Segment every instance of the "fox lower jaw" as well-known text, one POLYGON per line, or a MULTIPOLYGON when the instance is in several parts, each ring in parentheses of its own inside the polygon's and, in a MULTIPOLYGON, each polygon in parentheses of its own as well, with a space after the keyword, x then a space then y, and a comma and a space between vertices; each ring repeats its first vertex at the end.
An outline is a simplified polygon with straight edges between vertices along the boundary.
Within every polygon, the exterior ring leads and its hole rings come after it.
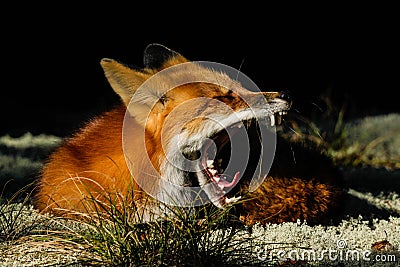
MULTIPOLYGON (((225 187, 221 181, 223 178, 218 182, 214 180, 210 181, 210 179, 203 171, 197 172, 192 176, 186 172, 180 171, 172 170, 165 173, 169 175, 169 179, 173 178, 173 180, 180 180, 182 185, 177 185, 163 178, 160 178, 159 188, 154 197, 159 201, 167 205, 183 207, 191 207, 204 205, 210 202, 218 208, 225 208, 227 205, 235 202, 241 198, 236 196, 230 197, 226 196, 227 191, 224 191, 225 187), (196 178, 196 182, 192 180, 196 178), (175 172, 175 175, 170 175, 175 172), (191 177, 195 176, 195 178, 191 177)), ((234 186, 240 180, 238 175, 235 182, 229 182, 234 186)), ((224 180, 225 184, 229 183, 224 180)))

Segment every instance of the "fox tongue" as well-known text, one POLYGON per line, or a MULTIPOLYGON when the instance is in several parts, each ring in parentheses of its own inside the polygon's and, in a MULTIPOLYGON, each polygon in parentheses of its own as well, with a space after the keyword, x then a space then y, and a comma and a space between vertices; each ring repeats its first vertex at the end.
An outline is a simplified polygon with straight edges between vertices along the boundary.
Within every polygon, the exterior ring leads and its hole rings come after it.
POLYGON ((240 174, 239 170, 234 176, 234 177, 231 182, 228 181, 217 173, 216 172, 211 172, 209 168, 207 166, 207 161, 206 157, 203 157, 202 160, 202 165, 204 169, 208 174, 211 178, 212 182, 216 183, 217 186, 222 190, 225 188, 229 188, 233 187, 237 184, 240 179, 240 174))
POLYGON ((230 182, 228 182, 225 178, 217 176, 213 177, 213 182, 215 182, 222 191, 225 188, 229 188, 233 187, 237 184, 240 179, 240 173, 238 170, 235 175, 232 181, 230 182))
POLYGON ((211 179, 213 183, 214 183, 222 190, 225 188, 229 188, 233 187, 237 184, 240 179, 240 173, 238 170, 234 176, 231 182, 230 182, 221 176, 217 173, 217 170, 207 167, 212 165, 212 160, 208 160, 207 157, 207 151, 212 143, 213 142, 208 142, 203 149, 203 155, 201 159, 201 163, 204 169, 207 173, 211 179), (208 164, 208 161, 210 161, 210 164, 208 164))

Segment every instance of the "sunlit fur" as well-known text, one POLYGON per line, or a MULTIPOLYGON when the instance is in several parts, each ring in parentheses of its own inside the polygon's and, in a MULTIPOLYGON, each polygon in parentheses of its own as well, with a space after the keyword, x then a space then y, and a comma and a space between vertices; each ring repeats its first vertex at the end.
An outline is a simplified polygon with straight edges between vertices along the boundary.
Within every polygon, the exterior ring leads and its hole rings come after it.
MULTIPOLYGON (((38 192, 35 198, 36 207, 43 212, 61 213, 74 211, 79 212, 87 212, 95 208, 86 202, 85 198, 90 197, 105 203, 113 199, 117 205, 129 204, 151 212, 157 209, 156 205, 136 182, 144 174, 154 174, 153 166, 158 174, 171 182, 185 185, 185 181, 180 172, 170 168, 165 158, 168 153, 174 154, 173 149, 178 145, 174 141, 178 134, 186 140, 186 144, 193 149, 199 149, 201 139, 217 128, 200 117, 211 115, 224 119, 228 114, 210 101, 199 102, 197 107, 185 109, 185 118, 195 118, 186 124, 184 130, 174 128, 174 121, 167 120, 169 114, 177 107, 186 101, 199 98, 216 99, 236 112, 245 110, 248 106, 238 94, 247 96, 253 106, 257 106, 261 99, 268 102, 268 106, 258 106, 267 113, 263 116, 288 108, 289 104, 279 98, 279 92, 250 92, 224 74, 193 65, 188 65, 195 70, 192 75, 203 75, 214 78, 218 81, 225 81, 235 88, 234 92, 222 86, 206 83, 185 84, 168 91, 165 95, 166 102, 162 103, 158 100, 161 96, 157 90, 149 90, 138 96, 135 109, 130 109, 129 104, 133 95, 142 84, 158 72, 172 66, 189 61, 178 53, 156 69, 146 68, 139 70, 132 69, 112 59, 102 59, 101 65, 112 88, 121 97, 121 104, 112 110, 92 119, 89 123, 69 138, 50 156, 43 169, 38 181, 38 192), (127 165, 122 146, 122 127, 127 108, 132 119, 130 125, 132 132, 143 133, 146 141, 144 150, 140 150, 141 135, 132 136, 131 147, 133 158, 130 159, 132 164, 134 180, 127 165), (169 146, 162 147, 161 134, 169 146), (148 156, 152 166, 142 159, 148 156), (148 104, 156 102, 153 107, 148 104)), ((315 205, 330 205, 332 191, 329 186, 322 188, 320 194, 326 194, 327 198, 323 198, 311 207, 307 206, 310 200, 306 192, 316 190, 312 185, 299 179, 267 179, 258 192, 262 194, 255 200, 246 204, 248 208, 239 211, 245 222, 253 223, 270 214, 279 213, 281 203, 287 203, 283 213, 277 217, 279 222, 296 219, 297 213, 287 212, 292 204, 281 194, 299 195, 298 199, 305 202, 300 208, 302 213, 323 213, 327 210, 322 207, 315 209, 315 205)), ((171 80, 192 78, 177 75, 171 78, 171 80)), ((169 87, 169 83, 166 81, 158 87, 169 87)), ((207 183, 198 177, 200 185, 207 183)), ((171 192, 175 197, 179 197, 179 192, 171 192)), ((205 192, 212 197, 214 192, 205 192)), ((162 187, 157 183, 154 187, 162 187)), ((214 202, 217 206, 222 203, 214 202)))

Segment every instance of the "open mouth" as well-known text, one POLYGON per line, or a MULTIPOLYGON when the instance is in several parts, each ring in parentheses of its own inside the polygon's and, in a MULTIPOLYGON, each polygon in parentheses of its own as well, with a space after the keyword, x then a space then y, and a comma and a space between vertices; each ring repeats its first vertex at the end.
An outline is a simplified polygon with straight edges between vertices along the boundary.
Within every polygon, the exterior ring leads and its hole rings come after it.
POLYGON ((214 134, 204 143, 200 151, 201 173, 206 178, 212 189, 211 194, 206 191, 210 199, 216 206, 223 207, 228 204, 236 202, 243 196, 239 195, 243 192, 241 186, 250 181, 257 169, 258 164, 262 156, 262 143, 261 132, 264 129, 270 129, 274 126, 280 124, 282 116, 286 114, 286 111, 280 111, 275 114, 270 116, 256 119, 254 118, 237 122, 214 134))

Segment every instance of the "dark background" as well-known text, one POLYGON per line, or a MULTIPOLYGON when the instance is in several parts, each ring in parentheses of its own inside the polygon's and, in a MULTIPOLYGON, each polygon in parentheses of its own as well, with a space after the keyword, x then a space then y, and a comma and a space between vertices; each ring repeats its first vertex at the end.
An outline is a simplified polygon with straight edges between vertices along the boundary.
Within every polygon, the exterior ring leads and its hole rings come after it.
MULTIPOLYGON (((0 134, 20 135, 28 131, 35 134, 45 133, 63 136, 70 134, 92 116, 109 109, 119 101, 107 82, 99 63, 102 57, 113 58, 125 63, 141 67, 143 51, 148 44, 154 42, 163 44, 179 52, 191 60, 206 60, 225 64, 235 68, 239 68, 263 90, 288 90, 292 92, 296 110, 307 116, 312 113, 323 112, 324 107, 321 103, 321 95, 329 93, 334 104, 339 107, 346 104, 346 119, 400 111, 398 103, 398 29, 395 17, 373 7, 367 12, 357 9, 346 12, 333 12, 328 14, 324 9, 307 14, 299 13, 297 17, 282 12, 284 16, 269 18, 274 11, 254 16, 258 20, 249 22, 252 15, 244 10, 225 19, 215 14, 205 13, 201 16, 169 8, 170 17, 178 17, 177 23, 170 23, 170 18, 137 18, 136 14, 150 11, 146 9, 136 10, 134 14, 111 17, 104 11, 80 12, 69 10, 23 14, 13 17, 13 27, 5 27, 2 36, 2 85, 0 99, 1 125, 0 134)), ((25 7, 25 12, 29 12, 29 7, 25 7)))

